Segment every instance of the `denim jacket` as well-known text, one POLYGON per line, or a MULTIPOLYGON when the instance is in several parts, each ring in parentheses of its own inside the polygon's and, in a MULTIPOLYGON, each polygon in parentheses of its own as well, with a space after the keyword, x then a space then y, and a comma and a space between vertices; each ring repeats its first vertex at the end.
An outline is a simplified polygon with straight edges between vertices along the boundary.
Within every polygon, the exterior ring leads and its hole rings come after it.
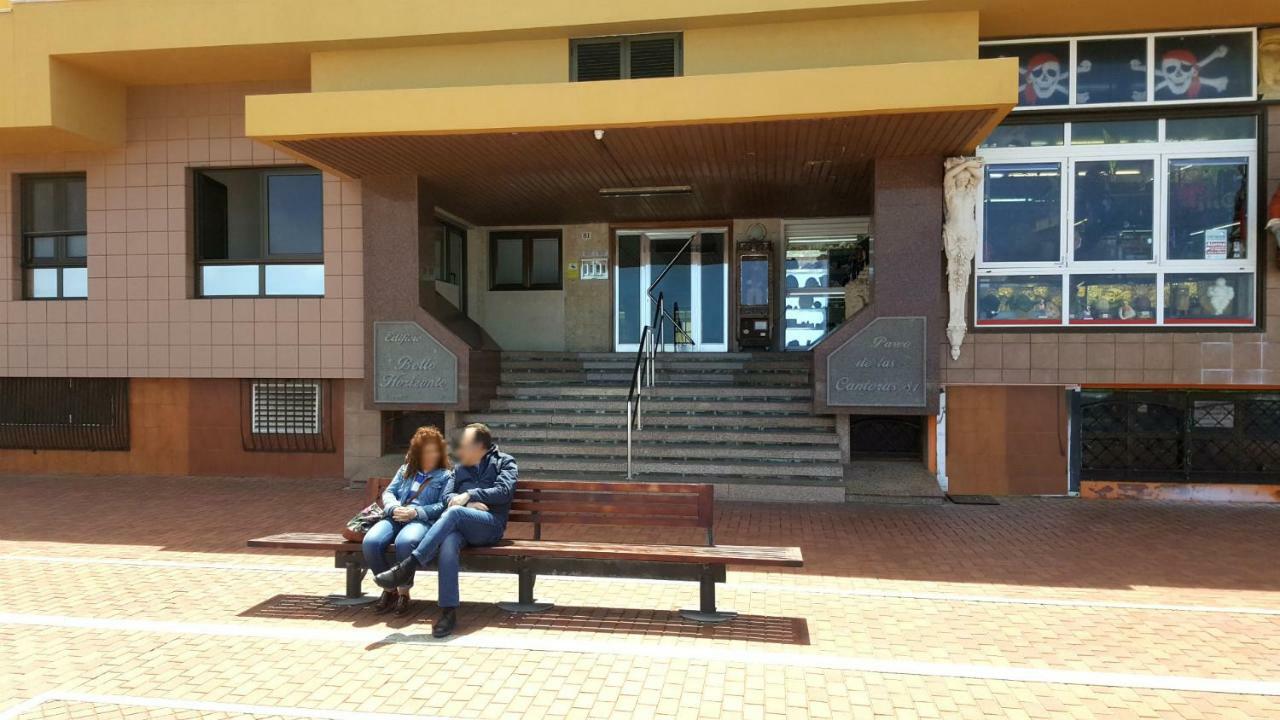
POLYGON ((518 468, 515 459, 510 455, 499 451, 497 447, 493 445, 477 466, 471 467, 460 465, 455 466, 456 479, 449 487, 443 499, 447 503, 452 495, 465 492, 469 494, 469 500, 483 503, 489 507, 489 511, 505 528, 518 477, 518 468))
POLYGON ((406 477, 408 465, 402 465, 391 482, 382 495, 382 502, 385 512, 385 516, 389 518, 395 508, 405 505, 414 491, 415 484, 427 483, 410 504, 415 508, 420 521, 431 522, 439 518, 445 509, 444 498, 446 494, 452 492, 454 481, 452 471, 441 468, 428 473, 418 472, 412 477, 406 477))

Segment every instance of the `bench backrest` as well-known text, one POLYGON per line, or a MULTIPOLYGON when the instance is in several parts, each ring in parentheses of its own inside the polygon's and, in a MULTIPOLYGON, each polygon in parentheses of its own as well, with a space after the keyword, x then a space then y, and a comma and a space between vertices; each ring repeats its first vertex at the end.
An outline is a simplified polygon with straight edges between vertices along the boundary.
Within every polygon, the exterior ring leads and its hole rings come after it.
MULTIPOLYGON (((519 480, 509 516, 509 522, 533 523, 535 538, 540 539, 542 525, 567 524, 645 527, 683 527, 705 530, 708 545, 713 545, 714 487, 709 484, 519 480)), ((368 483, 370 502, 376 501, 389 482, 390 478, 370 478, 368 483)))

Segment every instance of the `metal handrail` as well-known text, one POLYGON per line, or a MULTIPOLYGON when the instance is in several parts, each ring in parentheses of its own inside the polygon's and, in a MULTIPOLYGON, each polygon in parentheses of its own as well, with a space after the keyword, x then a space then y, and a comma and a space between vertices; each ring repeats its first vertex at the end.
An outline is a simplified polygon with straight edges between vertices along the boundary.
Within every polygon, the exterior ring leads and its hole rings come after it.
POLYGON ((633 370, 627 401, 626 428, 627 456, 627 479, 633 479, 632 462, 632 431, 642 429, 642 387, 652 387, 655 381, 656 348, 655 337, 661 338, 662 332, 661 319, 664 302, 663 296, 660 292, 656 303, 653 321, 642 329, 642 333, 633 370))

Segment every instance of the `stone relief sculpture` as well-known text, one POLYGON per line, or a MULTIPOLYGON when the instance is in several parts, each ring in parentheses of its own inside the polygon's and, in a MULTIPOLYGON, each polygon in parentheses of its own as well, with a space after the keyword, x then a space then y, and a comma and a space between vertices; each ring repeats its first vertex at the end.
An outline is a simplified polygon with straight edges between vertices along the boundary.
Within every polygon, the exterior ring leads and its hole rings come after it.
POLYGON ((978 238, 977 215, 983 161, 974 157, 953 157, 945 160, 944 191, 945 213, 943 237, 947 261, 949 308, 949 320, 946 331, 952 359, 958 359, 967 328, 965 301, 970 284, 972 263, 976 252, 978 238))

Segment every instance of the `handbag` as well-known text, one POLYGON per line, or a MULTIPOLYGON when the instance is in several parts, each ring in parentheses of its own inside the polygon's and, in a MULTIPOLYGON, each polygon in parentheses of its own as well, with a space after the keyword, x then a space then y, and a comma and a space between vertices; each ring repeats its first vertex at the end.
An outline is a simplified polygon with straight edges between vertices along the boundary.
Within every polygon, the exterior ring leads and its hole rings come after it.
MULTIPOLYGON (((340 532, 343 538, 351 542, 362 542, 365 537, 374 524, 386 517, 386 511, 380 503, 376 501, 362 509, 346 523, 346 527, 340 532)), ((424 478, 417 489, 407 498, 403 505, 411 505, 418 496, 429 484, 429 480, 424 478)))

